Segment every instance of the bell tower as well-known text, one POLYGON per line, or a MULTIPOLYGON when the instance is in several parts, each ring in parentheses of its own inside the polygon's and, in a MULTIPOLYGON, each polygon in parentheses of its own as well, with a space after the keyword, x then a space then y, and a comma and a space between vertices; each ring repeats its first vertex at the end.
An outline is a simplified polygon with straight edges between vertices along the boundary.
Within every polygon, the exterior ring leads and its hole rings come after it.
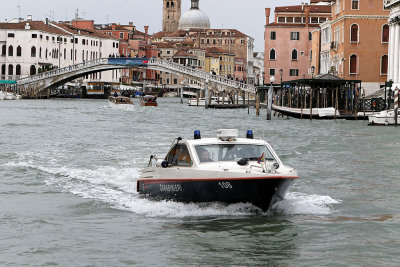
POLYGON ((180 17, 181 17, 181 0, 163 0, 163 31, 170 32, 174 32, 178 30, 180 17))

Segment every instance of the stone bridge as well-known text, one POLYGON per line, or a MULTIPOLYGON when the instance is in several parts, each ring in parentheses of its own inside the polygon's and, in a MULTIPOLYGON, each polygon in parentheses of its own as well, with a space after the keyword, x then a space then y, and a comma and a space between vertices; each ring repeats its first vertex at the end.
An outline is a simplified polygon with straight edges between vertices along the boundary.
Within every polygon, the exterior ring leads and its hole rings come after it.
POLYGON ((245 84, 216 75, 211 74, 201 70, 189 67, 176 63, 164 60, 153 58, 149 59, 145 58, 102 58, 99 59, 49 71, 34 75, 18 80, 15 89, 22 94, 29 97, 36 97, 46 92, 51 88, 55 88, 75 79, 94 73, 99 72, 118 69, 134 68, 143 69, 149 69, 173 73, 198 82, 204 85, 207 81, 212 85, 218 86, 220 90, 228 89, 237 91, 243 93, 255 94, 256 90, 253 85, 245 84))

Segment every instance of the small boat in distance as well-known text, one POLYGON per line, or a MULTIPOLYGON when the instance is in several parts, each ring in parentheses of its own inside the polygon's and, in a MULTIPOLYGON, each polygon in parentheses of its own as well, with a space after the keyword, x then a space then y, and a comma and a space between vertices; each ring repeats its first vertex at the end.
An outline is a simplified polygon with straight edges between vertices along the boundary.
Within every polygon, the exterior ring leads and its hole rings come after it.
POLYGON ((180 138, 176 138, 164 160, 157 160, 156 156, 151 156, 148 168, 144 169, 137 183, 137 190, 139 194, 154 200, 169 200, 187 203, 216 202, 229 203, 250 203, 264 211, 268 210, 273 204, 284 198, 289 188, 298 177, 297 170, 283 164, 272 148, 266 141, 259 139, 253 139, 253 132, 249 129, 246 138, 238 138, 238 131, 234 129, 221 129, 215 138, 201 138, 200 131, 195 131, 194 140, 187 140, 180 138), (152 163, 156 158, 156 165, 152 163))
POLYGON ((133 111, 134 109, 134 105, 132 101, 129 97, 117 96, 110 96, 108 99, 109 106, 112 108, 115 108, 124 110, 133 111))
POLYGON ((157 99, 157 97, 152 95, 146 95, 141 97, 140 102, 141 106, 158 106, 157 99))
MULTIPOLYGON (((390 125, 394 125, 395 123, 395 114, 394 110, 385 110, 375 114, 374 114, 368 117, 369 121, 369 125, 384 125, 382 126, 390 125)), ((398 113, 397 116, 397 120, 400 125, 400 113, 398 113)))

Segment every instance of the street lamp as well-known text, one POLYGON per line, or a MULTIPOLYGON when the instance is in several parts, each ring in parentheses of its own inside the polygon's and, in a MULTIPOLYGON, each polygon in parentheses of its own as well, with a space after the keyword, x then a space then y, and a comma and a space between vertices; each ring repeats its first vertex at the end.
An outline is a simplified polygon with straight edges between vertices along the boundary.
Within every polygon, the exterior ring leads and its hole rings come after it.
POLYGON ((273 89, 273 83, 275 82, 275 78, 276 77, 272 76, 270 78, 270 83, 271 83, 270 87, 268 91, 268 99, 267 116, 267 120, 271 120, 272 106, 273 89))

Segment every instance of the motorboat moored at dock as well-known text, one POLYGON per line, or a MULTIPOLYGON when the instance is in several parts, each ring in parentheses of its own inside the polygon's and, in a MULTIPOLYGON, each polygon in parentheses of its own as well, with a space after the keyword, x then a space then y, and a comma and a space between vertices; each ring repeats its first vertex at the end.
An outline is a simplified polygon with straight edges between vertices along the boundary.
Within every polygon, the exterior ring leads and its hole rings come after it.
POLYGON ((180 138, 176 138, 164 160, 157 160, 156 156, 151 156, 148 168, 144 169, 137 183, 138 193, 153 200, 169 200, 188 203, 210 202, 235 203, 251 203, 265 211, 276 202, 283 199, 291 185, 298 177, 297 170, 284 165, 268 143, 260 139, 253 139, 253 131, 248 131, 247 138, 238 138, 238 131, 234 129, 223 129, 218 131, 217 137, 202 139, 199 131, 195 131, 195 140, 187 140, 180 138), (152 162, 156 160, 156 165, 152 162))
POLYGON ((108 99, 109 106, 112 108, 115 108, 124 110, 133 111, 134 109, 134 105, 132 101, 129 97, 117 96, 110 96, 108 99))
MULTIPOLYGON (((372 115, 368 117, 369 123, 369 125, 394 125, 395 123, 395 114, 394 110, 385 110, 378 113, 372 115)), ((397 116, 397 120, 400 125, 400 113, 398 113, 397 116)))

